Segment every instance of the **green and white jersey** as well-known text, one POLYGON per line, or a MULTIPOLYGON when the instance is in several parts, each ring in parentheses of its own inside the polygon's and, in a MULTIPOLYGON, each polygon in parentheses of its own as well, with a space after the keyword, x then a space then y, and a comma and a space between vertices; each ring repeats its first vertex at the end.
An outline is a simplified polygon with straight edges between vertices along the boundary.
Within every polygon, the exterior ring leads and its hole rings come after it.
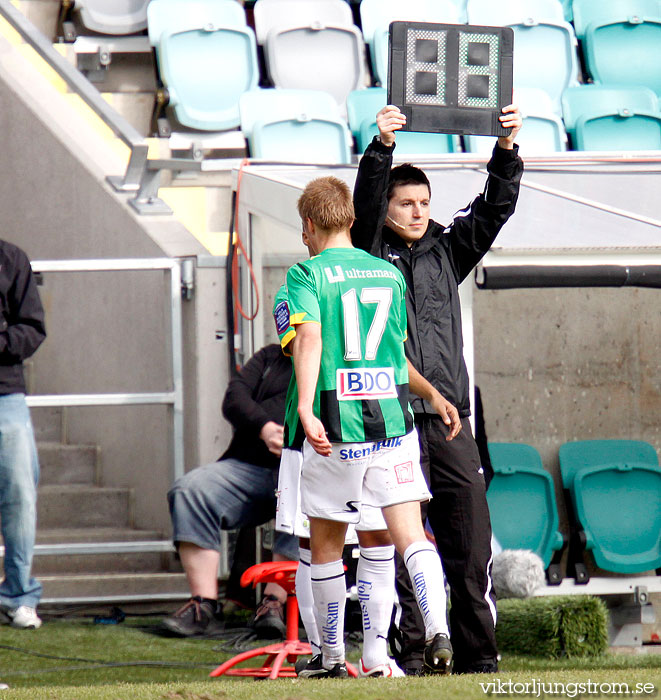
MULTIPOLYGON (((273 306, 273 315, 276 328, 283 353, 287 356, 292 356, 290 344, 296 334, 296 330, 290 323, 290 316, 287 289, 286 285, 282 285, 275 296, 273 306)), ((298 401, 298 394, 295 375, 293 371, 288 385, 285 416, 291 415, 293 419, 285 421, 284 432, 284 445, 290 448, 300 450, 305 439, 305 435, 299 420, 297 411, 298 401)))
MULTIPOLYGON (((299 324, 310 322, 322 324, 322 356, 313 409, 315 414, 323 423, 331 442, 369 442, 405 435, 413 429, 413 415, 408 403, 408 371, 404 350, 406 335, 405 281, 401 273, 392 265, 356 248, 329 248, 319 255, 293 266, 287 273, 287 291, 291 324, 294 328, 299 324)), ((292 430, 298 418, 296 405, 288 402, 285 420, 292 430)))

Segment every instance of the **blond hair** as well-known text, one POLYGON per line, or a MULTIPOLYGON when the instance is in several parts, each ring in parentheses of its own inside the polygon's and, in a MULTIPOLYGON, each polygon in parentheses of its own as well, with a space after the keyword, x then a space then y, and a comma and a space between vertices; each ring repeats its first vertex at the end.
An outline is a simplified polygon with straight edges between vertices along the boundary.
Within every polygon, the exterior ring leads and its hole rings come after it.
POLYGON ((329 233, 333 233, 350 229, 355 217, 351 192, 345 182, 335 177, 328 176, 315 179, 308 183, 298 201, 298 211, 302 220, 311 219, 315 226, 329 233))

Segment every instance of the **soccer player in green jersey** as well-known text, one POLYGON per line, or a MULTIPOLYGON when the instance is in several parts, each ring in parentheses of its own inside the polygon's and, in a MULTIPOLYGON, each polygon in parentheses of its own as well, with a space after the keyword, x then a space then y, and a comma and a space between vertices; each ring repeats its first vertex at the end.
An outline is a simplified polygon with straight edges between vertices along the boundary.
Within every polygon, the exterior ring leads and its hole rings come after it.
POLYGON ((321 634, 323 667, 331 678, 346 675, 343 638, 345 586, 341 555, 347 524, 359 522, 362 503, 381 508, 391 536, 410 573, 426 629, 425 665, 434 672, 448 672, 452 654, 447 627, 442 566, 435 548, 427 541, 420 519, 420 502, 431 498, 420 468, 418 443, 408 402, 408 373, 403 344, 406 338, 405 286, 402 275, 389 264, 352 247, 349 230, 354 218, 351 194, 345 183, 333 177, 316 179, 307 186, 297 205, 307 239, 318 255, 291 268, 287 275, 290 321, 296 332, 292 342, 298 399, 288 403, 286 421, 288 439, 293 441, 299 419, 305 435, 301 486, 303 511, 310 519, 312 585, 317 623, 321 634))

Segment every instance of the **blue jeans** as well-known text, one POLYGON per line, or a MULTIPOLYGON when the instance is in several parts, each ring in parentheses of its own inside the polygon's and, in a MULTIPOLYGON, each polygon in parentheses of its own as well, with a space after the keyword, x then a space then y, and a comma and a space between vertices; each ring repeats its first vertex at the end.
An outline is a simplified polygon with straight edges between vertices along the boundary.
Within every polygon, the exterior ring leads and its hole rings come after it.
POLYGON ((0 526, 5 548, 4 569, 5 577, 0 586, 0 605, 13 609, 23 605, 36 608, 41 596, 42 585, 31 576, 31 569, 36 530, 36 517, 37 485, 39 477, 39 467, 33 429, 29 411, 23 394, 0 395, 0 526))
MULTIPOLYGON (((221 551, 220 531, 260 525, 275 517, 278 470, 256 466, 233 458, 229 458, 211 464, 195 468, 177 479, 168 493, 168 499, 173 528, 173 542, 189 542, 205 549, 221 551)), ((298 559, 298 540, 293 536, 277 532, 274 539, 273 552, 291 559, 298 559)))

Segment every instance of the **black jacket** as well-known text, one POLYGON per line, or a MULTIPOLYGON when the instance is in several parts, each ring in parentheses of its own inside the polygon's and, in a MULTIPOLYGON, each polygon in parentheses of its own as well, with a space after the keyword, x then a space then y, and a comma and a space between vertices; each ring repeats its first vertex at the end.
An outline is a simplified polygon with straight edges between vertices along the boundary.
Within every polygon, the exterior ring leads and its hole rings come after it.
POLYGON ((271 468, 279 468, 280 458, 270 452, 259 436, 262 427, 270 420, 282 425, 284 421, 286 393, 292 371, 292 360, 283 354, 278 344, 270 344, 255 353, 236 376, 230 380, 222 405, 223 415, 233 426, 235 430, 231 443, 220 459, 232 457, 251 464, 271 468))
POLYGON ((0 239, 0 395, 26 392, 23 368, 23 361, 33 355, 46 336, 43 309, 28 257, 19 247, 0 239))
MULTIPOLYGON (((399 236, 384 225, 387 209, 387 189, 394 147, 386 147, 375 137, 360 161, 354 193, 356 221, 352 229, 353 244, 392 263, 403 273, 407 286, 408 338, 406 344, 406 354, 416 369, 458 409, 461 416, 470 416, 469 383, 463 353, 460 304, 458 286, 466 277, 489 249, 498 233, 515 209, 523 167, 517 147, 512 151, 496 147, 487 168, 489 173, 484 193, 478 195, 446 228, 431 220, 424 236, 409 248, 399 236)), ((431 407, 420 399, 412 397, 411 405, 416 413, 434 413, 431 407)))

